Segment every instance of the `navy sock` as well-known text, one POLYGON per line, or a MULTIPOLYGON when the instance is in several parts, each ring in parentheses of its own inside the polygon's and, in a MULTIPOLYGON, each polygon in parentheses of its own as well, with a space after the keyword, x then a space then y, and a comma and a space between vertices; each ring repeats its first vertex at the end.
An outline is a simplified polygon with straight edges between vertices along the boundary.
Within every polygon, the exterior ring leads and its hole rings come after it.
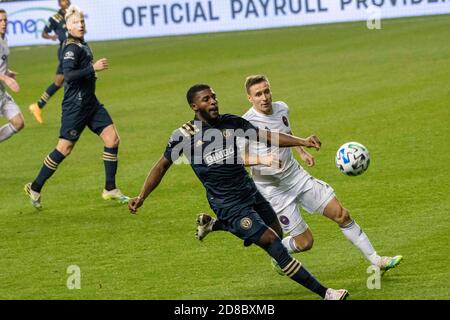
POLYGON ((42 188, 45 183, 53 174, 56 170, 58 166, 65 158, 65 156, 57 150, 55 148, 44 160, 43 165, 36 179, 32 182, 31 188, 33 191, 40 192, 42 188))
POLYGON ((287 250, 283 245, 280 239, 276 239, 266 250, 269 254, 272 257, 276 260, 278 264, 286 275, 295 281, 300 284, 324 298, 327 290, 327 288, 321 285, 321 284, 313 275, 309 273, 307 269, 303 267, 301 263, 290 255, 287 250))
POLYGON ((117 172, 118 160, 117 156, 118 152, 118 147, 114 148, 112 148, 104 147, 103 158, 105 169, 105 175, 106 179, 105 184, 105 189, 108 191, 112 190, 116 188, 115 180, 116 172, 117 172))
POLYGON ((52 83, 42 95, 38 102, 38 105, 40 109, 44 108, 44 107, 48 101, 60 88, 59 86, 58 86, 54 83, 52 83))

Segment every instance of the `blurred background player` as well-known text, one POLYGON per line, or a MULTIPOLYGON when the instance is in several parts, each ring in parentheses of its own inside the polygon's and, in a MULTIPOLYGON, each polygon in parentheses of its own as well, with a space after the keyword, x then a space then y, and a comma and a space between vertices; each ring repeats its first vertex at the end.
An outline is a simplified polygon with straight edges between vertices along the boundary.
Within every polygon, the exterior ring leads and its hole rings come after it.
POLYGON ((157 187, 171 165, 184 153, 196 175, 206 189, 207 197, 211 207, 220 219, 227 230, 244 241, 244 245, 248 246, 254 243, 263 249, 278 263, 285 274, 298 283, 327 300, 343 300, 349 295, 346 289, 335 290, 325 287, 303 267, 301 263, 291 256, 283 245, 279 236, 282 232, 275 213, 270 205, 261 195, 242 164, 235 141, 237 137, 233 132, 241 130, 246 132, 250 131, 254 133, 254 139, 259 138, 271 142, 278 139, 281 146, 294 146, 301 145, 320 149, 320 140, 314 136, 303 139, 280 133, 268 133, 263 130, 258 130, 246 120, 240 117, 229 114, 220 115, 218 103, 214 90, 209 85, 199 84, 190 88, 187 93, 187 102, 195 114, 194 120, 187 122, 180 128, 174 131, 163 155, 150 171, 139 195, 129 200, 129 208, 132 213, 136 212, 153 190, 157 187))
POLYGON ((66 19, 69 36, 64 44, 62 52, 63 69, 65 80, 65 87, 62 105, 62 117, 59 141, 55 149, 45 159, 42 167, 34 182, 25 184, 25 191, 30 198, 32 205, 37 208, 41 208, 41 190, 45 183, 53 174, 59 165, 71 152, 86 126, 93 132, 100 136, 104 143, 104 149, 103 156, 106 180, 102 196, 106 200, 114 200, 124 204, 128 202, 128 198, 116 187, 115 178, 117 170, 119 138, 116 127, 107 111, 95 96, 96 72, 102 71, 108 68, 108 61, 104 58, 94 63, 92 51, 84 40, 85 28, 84 15, 78 7, 72 5, 67 11, 65 18, 66 19))
POLYGON ((17 73, 8 69, 8 60, 10 52, 8 46, 6 34, 7 28, 7 14, 5 10, 0 9, 0 116, 5 117, 8 121, 8 123, 0 127, 0 142, 1 142, 9 138, 14 134, 24 128, 24 118, 19 108, 11 97, 6 91, 5 86, 9 87, 13 92, 19 92, 20 88, 16 80, 17 73))
POLYGON ((67 9, 71 4, 70 0, 58 0, 58 2, 60 9, 56 14, 49 18, 48 22, 42 33, 42 38, 54 41, 59 41, 60 45, 57 53, 59 62, 56 73, 55 80, 43 93, 37 103, 34 103, 29 106, 29 110, 33 115, 38 123, 43 124, 42 110, 51 98, 62 86, 64 81, 64 77, 62 67, 61 52, 64 41, 67 39, 67 29, 65 19, 65 14, 67 9))
MULTIPOLYGON (((281 162, 281 168, 259 165, 251 166, 252 176, 259 191, 270 203, 276 212, 284 232, 290 235, 281 240, 290 253, 300 252, 310 250, 313 245, 313 234, 299 212, 301 207, 310 213, 319 213, 337 223, 345 237, 355 245, 372 265, 378 266, 381 270, 386 271, 398 265, 402 259, 402 256, 389 257, 385 256, 379 256, 365 233, 350 215, 347 209, 343 208, 335 195, 333 188, 326 183, 309 175, 294 158, 290 148, 280 148, 273 146, 269 149, 266 144, 250 142, 246 159, 251 159, 249 165, 259 162, 258 155, 276 154, 281 162)), ((256 127, 277 132, 292 134, 290 124, 288 107, 283 101, 272 102, 272 94, 269 81, 264 75, 248 76, 245 83, 248 100, 253 106, 242 116, 256 127)), ((214 226, 216 220, 205 214, 200 214, 197 221, 197 239, 203 239, 210 230, 220 230, 220 225, 214 226)), ((302 147, 294 147, 304 162, 309 166, 314 166, 316 159, 302 147)))

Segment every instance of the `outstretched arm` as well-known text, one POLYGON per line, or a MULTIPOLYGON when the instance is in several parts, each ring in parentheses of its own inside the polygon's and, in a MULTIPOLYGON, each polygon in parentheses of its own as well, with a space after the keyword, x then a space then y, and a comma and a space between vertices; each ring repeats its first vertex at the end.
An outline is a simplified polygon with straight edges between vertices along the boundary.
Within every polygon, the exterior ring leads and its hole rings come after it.
POLYGON ((314 135, 312 135, 306 138, 301 138, 288 134, 269 131, 267 130, 259 129, 258 134, 259 137, 263 142, 275 144, 281 147, 293 147, 302 146, 310 148, 313 147, 319 150, 321 146, 321 143, 318 137, 314 135))
POLYGON ((171 167, 171 162, 162 156, 157 163, 153 166, 148 175, 145 181, 141 191, 139 195, 135 198, 131 198, 128 203, 128 207, 131 213, 136 213, 138 208, 141 207, 145 200, 148 196, 159 184, 167 171, 171 167))
MULTIPOLYGON (((303 161, 307 164, 307 166, 311 167, 315 165, 315 158, 301 146, 296 146, 298 147, 294 147, 294 148, 297 152, 302 160, 303 161)), ((292 131, 289 133, 292 135, 294 135, 292 131)))

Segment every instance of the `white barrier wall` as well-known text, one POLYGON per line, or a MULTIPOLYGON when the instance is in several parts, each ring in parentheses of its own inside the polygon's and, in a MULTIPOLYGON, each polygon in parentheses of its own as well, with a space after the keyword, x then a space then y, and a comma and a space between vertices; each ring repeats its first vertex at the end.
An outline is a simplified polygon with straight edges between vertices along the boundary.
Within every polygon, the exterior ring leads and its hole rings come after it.
MULTIPOLYGON (((125 0, 72 0, 72 3, 82 8, 85 13, 88 32, 85 38, 89 41, 159 36, 226 31, 243 30, 325 23, 365 20, 378 15, 382 18, 389 18, 450 13, 450 0, 125 0)), ((41 44, 49 44, 48 40, 42 39, 40 35, 49 17, 57 11, 57 0, 53 1, 32 1, 0 3, 0 6, 8 11, 8 37, 10 46, 41 44)))

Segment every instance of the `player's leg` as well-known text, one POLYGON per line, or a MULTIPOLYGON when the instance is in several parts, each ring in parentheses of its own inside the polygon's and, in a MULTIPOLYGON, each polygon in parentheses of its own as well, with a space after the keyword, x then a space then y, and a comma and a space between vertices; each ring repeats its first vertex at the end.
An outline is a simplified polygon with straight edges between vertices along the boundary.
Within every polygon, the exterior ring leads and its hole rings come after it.
POLYGON ((398 265, 402 259, 402 256, 388 257, 382 257, 378 255, 366 234, 356 222, 355 220, 350 217, 348 210, 343 207, 336 197, 333 197, 325 207, 323 211, 324 215, 338 224, 345 237, 357 247, 371 264, 378 266, 383 270, 388 270, 398 265))
MULTIPOLYGON (((287 236, 282 239, 283 245, 287 248, 289 253, 294 253, 306 251, 312 248, 314 241, 313 235, 308 225, 303 218, 300 212, 300 207, 297 199, 297 195, 287 198, 286 196, 280 201, 285 203, 282 208, 277 211, 278 219, 283 230, 287 236)), ((271 199, 273 201, 280 202, 279 200, 271 199)))
POLYGON ((118 153, 120 141, 118 132, 107 110, 100 104, 92 116, 88 125, 90 129, 98 135, 102 139, 104 144, 103 157, 105 172, 105 186, 102 195, 103 199, 108 200, 114 200, 122 204, 128 204, 129 197, 124 195, 116 185, 116 177, 118 166, 118 153))
POLYGON ((75 141, 71 141, 63 138, 60 138, 56 147, 52 152, 47 155, 43 162, 43 164, 37 176, 34 181, 26 184, 24 189, 26 193, 30 198, 32 205, 37 208, 41 208, 41 191, 43 187, 46 182, 56 171, 60 163, 68 156, 69 156, 75 144, 75 141))
POLYGON ((327 300, 342 300, 347 298, 348 294, 347 290, 344 289, 336 290, 323 286, 298 260, 291 256, 283 245, 280 239, 274 230, 267 228, 255 243, 266 251, 278 264, 284 274, 303 286, 327 300))
POLYGON ((51 98, 63 85, 64 81, 64 77, 61 62, 58 67, 54 82, 45 90, 38 101, 38 102, 34 103, 29 106, 29 110, 33 115, 37 122, 41 124, 43 123, 42 110, 51 98))
POLYGON ((0 127, 0 142, 4 141, 24 128, 24 119, 22 114, 19 108, 14 101, 9 95, 6 94, 0 103, 0 116, 4 116, 9 122, 0 127))
POLYGON ((25 185, 25 190, 29 197, 34 207, 39 208, 41 207, 41 197, 40 192, 46 182, 55 172, 60 164, 68 156, 69 156, 85 127, 87 120, 87 115, 81 111, 77 105, 63 107, 59 140, 56 147, 44 160, 43 164, 39 173, 35 180, 25 185))

